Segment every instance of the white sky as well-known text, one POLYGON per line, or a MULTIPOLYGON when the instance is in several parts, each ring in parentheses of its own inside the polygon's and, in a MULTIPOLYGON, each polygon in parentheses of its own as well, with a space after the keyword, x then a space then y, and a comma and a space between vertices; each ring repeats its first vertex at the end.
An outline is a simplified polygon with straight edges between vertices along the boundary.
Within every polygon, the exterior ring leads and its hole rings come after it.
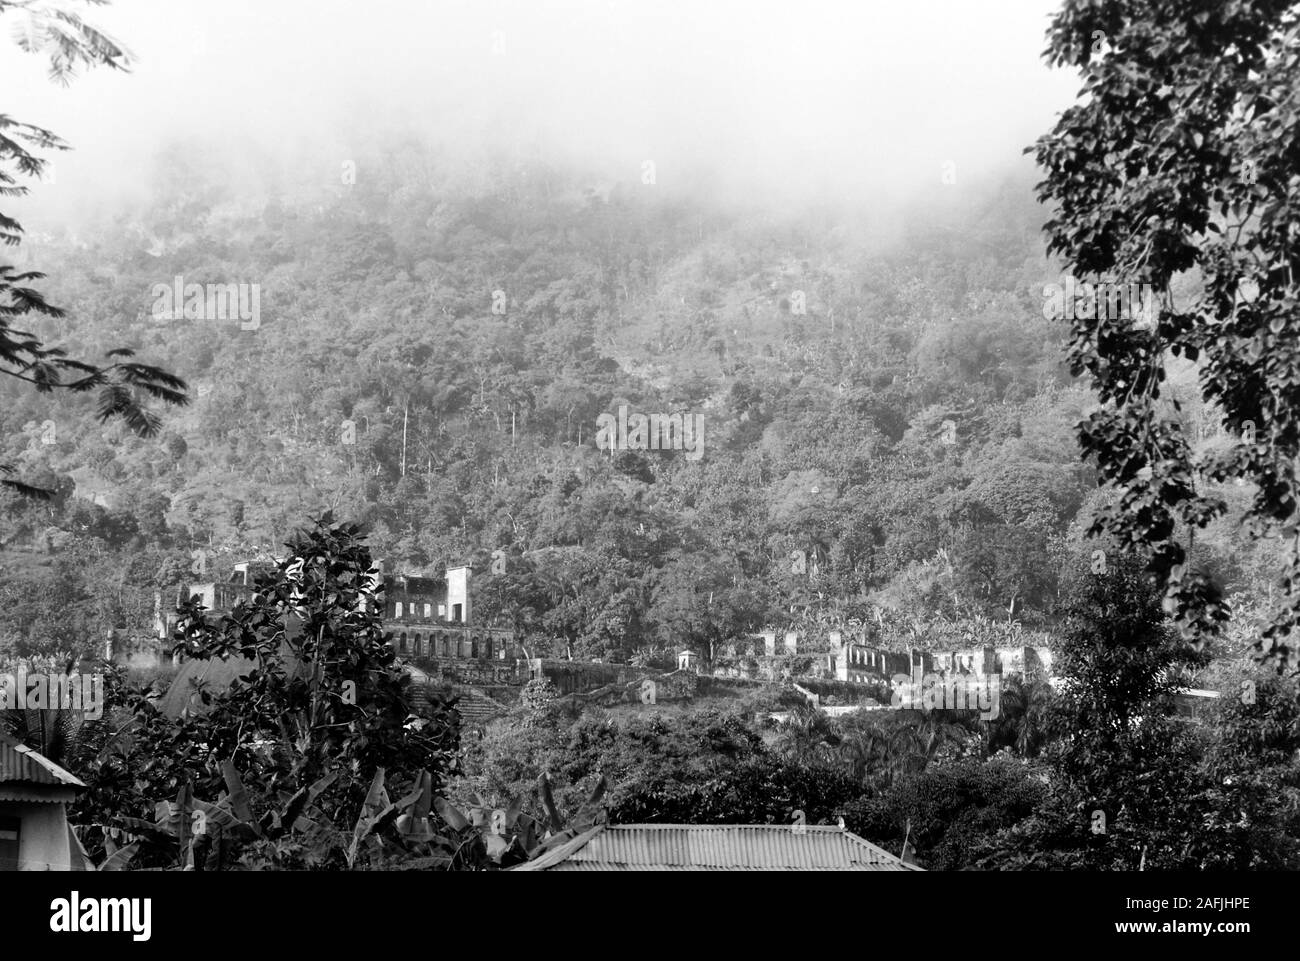
POLYGON ((114 195, 139 180, 160 147, 177 140, 209 156, 242 154, 301 166, 301 155, 319 154, 326 170, 376 133, 409 127, 466 147, 540 145, 545 156, 579 160, 618 179, 639 180, 642 160, 654 160, 660 184, 691 166, 707 168, 742 194, 888 199, 938 183, 944 162, 973 180, 1005 170, 1070 101, 1078 85, 1075 77, 1043 66, 1044 31, 1055 4, 1046 0, 787 0, 532 0, 528 2, 428 0, 117 0, 109 8, 86 7, 87 17, 126 44, 139 58, 131 75, 97 69, 62 89, 46 80, 44 58, 23 54, 9 39, 18 17, 0 15, 0 111, 51 128, 77 149, 59 159, 56 183, 33 188, 58 207, 114 195))

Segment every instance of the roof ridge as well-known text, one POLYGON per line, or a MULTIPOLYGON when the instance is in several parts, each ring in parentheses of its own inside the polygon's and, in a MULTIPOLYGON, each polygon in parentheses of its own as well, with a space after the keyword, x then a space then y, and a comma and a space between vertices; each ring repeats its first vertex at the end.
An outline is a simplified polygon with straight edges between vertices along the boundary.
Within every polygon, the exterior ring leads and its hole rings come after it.
POLYGON ((811 824, 797 825, 793 822, 776 822, 760 824, 733 824, 729 823, 715 824, 642 823, 620 824, 608 825, 612 829, 623 828, 643 830, 653 829, 672 830, 709 830, 734 829, 791 830, 799 826, 800 830, 795 833, 813 832, 811 831, 858 836, 836 825, 811 824))
POLYGON ((516 870, 652 870, 658 868, 672 870, 922 870, 846 829, 831 825, 763 824, 638 824, 602 825, 551 850, 538 859, 519 866, 516 870))
MULTIPOLYGON (((88 786, 74 775, 29 746, 0 731, 0 751, 7 750, 18 757, 18 777, 2 777, 0 781, 11 783, 29 781, 36 783, 50 783, 42 779, 21 776, 32 772, 25 770, 28 764, 36 765, 57 782, 66 786, 86 788, 88 786)), ((9 765, 2 765, 7 769, 9 765)))
POLYGON ((538 871, 547 869, 553 865, 561 862, 584 847, 595 837, 610 826, 604 824, 600 824, 562 844, 550 851, 535 859, 516 866, 510 870, 531 871, 538 871))

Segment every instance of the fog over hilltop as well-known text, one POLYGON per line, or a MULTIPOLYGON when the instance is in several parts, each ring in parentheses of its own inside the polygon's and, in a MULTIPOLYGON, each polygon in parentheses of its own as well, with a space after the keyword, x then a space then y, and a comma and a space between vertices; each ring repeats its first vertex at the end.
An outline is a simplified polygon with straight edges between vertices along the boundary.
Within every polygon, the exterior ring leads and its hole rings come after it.
POLYGON ((407 136, 442 146, 444 160, 471 168, 491 153, 538 160, 616 181, 640 183, 652 162, 656 185, 666 190, 698 189, 745 204, 880 206, 941 187, 945 169, 972 185, 1023 163, 1021 152, 1069 101, 1077 82, 1068 73, 1048 70, 1038 58, 1051 4, 1038 0, 979 5, 952 0, 924 5, 740 2, 642 4, 629 2, 403 3, 385 0, 360 7, 338 0, 232 0, 219 6, 128 0, 96 11, 96 21, 137 57, 131 75, 101 69, 76 78, 67 89, 46 81, 44 58, 13 53, 0 62, 7 111, 54 130, 75 148, 57 159, 54 182, 41 185, 20 207, 69 223, 147 195, 160 151, 170 148, 230 177, 249 194, 335 183, 342 163, 368 156, 368 148, 407 136))

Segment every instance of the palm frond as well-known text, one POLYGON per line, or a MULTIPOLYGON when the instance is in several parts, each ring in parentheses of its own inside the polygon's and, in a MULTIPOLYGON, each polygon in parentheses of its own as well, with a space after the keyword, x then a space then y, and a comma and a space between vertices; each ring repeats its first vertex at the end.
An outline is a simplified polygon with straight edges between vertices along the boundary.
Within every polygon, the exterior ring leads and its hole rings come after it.
POLYGON ((131 430, 139 436, 149 438, 157 434, 161 426, 161 421, 156 415, 139 404, 130 388, 122 384, 108 384, 101 392, 97 418, 102 423, 116 417, 123 419, 131 430))

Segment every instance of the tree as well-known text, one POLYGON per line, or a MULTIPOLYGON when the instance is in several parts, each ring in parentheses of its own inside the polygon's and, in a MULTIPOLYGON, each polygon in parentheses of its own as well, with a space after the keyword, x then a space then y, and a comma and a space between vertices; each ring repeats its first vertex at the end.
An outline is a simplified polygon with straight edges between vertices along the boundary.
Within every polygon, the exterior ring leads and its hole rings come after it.
POLYGON ((878 793, 852 802, 845 811, 846 828, 894 852, 901 851, 906 839, 929 870, 959 870, 972 868, 982 843, 1033 814, 1048 793, 1031 768, 1014 759, 1004 756, 984 762, 968 758, 949 764, 932 766, 903 778, 878 793))
POLYGON ((610 823, 743 824, 831 824, 858 794, 861 787, 848 773, 762 752, 739 759, 697 781, 657 780, 636 784, 620 794, 617 801, 610 806, 610 823))
POLYGON ((1300 733, 1300 695, 1294 678, 1285 679, 1253 669, 1248 684, 1223 693, 1211 722, 1211 738, 1205 761, 1205 783, 1201 800, 1207 814, 1202 817, 1213 838, 1199 846, 1198 852, 1208 866, 1226 869, 1289 867, 1300 861, 1300 733))
MULTIPOLYGON (((518 799, 524 811, 540 821, 545 819, 544 800, 536 793, 540 776, 549 774, 555 802, 566 810, 580 805, 597 777, 604 776, 611 785, 609 800, 612 807, 635 792, 661 793, 700 783, 755 755, 772 756, 763 747, 761 739, 738 715, 703 710, 679 714, 658 713, 620 718, 587 712, 575 721, 552 708, 521 706, 509 717, 492 725, 481 741, 468 745, 465 762, 466 778, 454 786, 454 800, 470 805, 475 795, 501 808, 518 799)), ((544 689, 539 685, 530 688, 530 701, 542 693, 544 689)))
POLYGON ((1160 606, 1157 589, 1142 568, 1142 558, 1131 555, 1109 556, 1105 573, 1097 573, 1081 562, 1074 570, 1065 628, 1053 661, 1054 673, 1062 679, 1050 725, 1062 739, 1058 767, 1102 791, 1109 791, 1116 773, 1110 762, 1126 761, 1148 767, 1148 760, 1136 753, 1169 713, 1172 696, 1209 658, 1173 632, 1160 606))
POLYGON ((1052 698, 1052 688, 1047 680, 1040 678, 1027 679, 1020 676, 1014 676, 1004 681, 999 693, 999 716, 988 724, 988 751, 993 754, 1004 747, 1012 747, 1021 757, 1033 758, 1039 755, 1047 739, 1046 721, 1052 698))
MULTIPOLYGON (((62 348, 46 346, 35 334, 13 327, 19 318, 41 316, 59 319, 66 312, 48 303, 39 291, 27 285, 44 277, 39 271, 16 271, 12 265, 0 264, 0 373, 30 384, 41 394, 61 390, 77 393, 99 390, 98 417, 102 422, 119 416, 136 433, 147 438, 156 435, 161 422, 145 405, 150 398, 174 405, 187 404, 184 381, 156 367, 129 361, 134 351, 121 347, 107 352, 108 359, 121 358, 102 366, 70 358, 62 348)), ((118 43, 82 20, 79 14, 65 7, 12 0, 0 0, 0 17, 7 13, 23 13, 28 20, 18 33, 18 46, 30 53, 43 52, 49 55, 51 78, 66 85, 80 67, 106 66, 113 69, 127 70, 131 56, 118 43)), ((40 177, 47 161, 32 151, 69 149, 67 145, 49 130, 0 114, 0 197, 24 196, 29 188, 18 184, 17 176, 40 177)), ((0 242, 11 247, 20 243, 24 227, 16 220, 0 211, 0 242)), ((12 478, 0 477, 0 484, 28 495, 42 496, 46 491, 12 478)), ((0 463, 0 473, 13 474, 13 466, 0 463)))
POLYGON ((759 627, 766 604, 751 584, 737 578, 735 561, 713 554, 700 552, 689 554, 677 553, 656 573, 653 598, 647 615, 664 645, 689 648, 699 652, 707 665, 713 663, 721 643, 759 627))
POLYGON ((215 700, 202 718, 214 750, 243 759, 258 734, 291 730, 302 758, 297 762, 300 777, 323 773, 341 764, 369 772, 378 767, 408 774, 425 767, 438 774, 448 766, 454 746, 436 724, 426 732, 402 730, 413 717, 408 680, 382 630, 381 599, 364 592, 374 564, 356 525, 334 526, 328 514, 287 542, 288 557, 258 579, 252 597, 212 622, 192 600, 179 609, 177 649, 187 657, 212 658, 239 656, 256 661, 259 670, 215 700))
POLYGON ((1056 741, 1045 750, 1044 795, 1031 814, 994 835, 981 837, 970 856, 971 865, 991 869, 1078 869, 1133 870, 1143 863, 1150 869, 1241 869, 1294 867, 1298 857, 1296 802, 1300 771, 1295 761, 1297 705, 1294 684, 1257 669, 1248 686, 1221 698, 1216 712, 1201 725, 1171 715, 1169 699, 1190 671, 1203 666, 1208 656, 1185 642, 1160 613, 1159 589, 1144 572, 1139 557, 1112 557, 1105 573, 1073 572, 1068 621, 1055 662, 1063 683, 1047 713, 1056 741))
MULTIPOLYGON (((56 705, 48 708, 30 708, 0 712, 0 731, 36 749, 41 755, 57 764, 67 767, 77 757, 87 725, 80 711, 56 705)), ((69 676, 76 663, 76 657, 62 659, 62 663, 50 657, 26 658, 23 665, 27 671, 44 673, 50 676, 69 676)))
POLYGON ((825 763, 836 758, 836 750, 841 744, 841 738, 832 721, 825 712, 805 704, 791 711, 786 723, 782 725, 774 745, 776 751, 788 760, 810 763, 825 763))
POLYGON ((1083 450, 1095 458, 1102 480, 1123 494, 1099 516, 1092 530, 1110 532, 1120 544, 1146 547, 1178 626, 1191 637, 1212 633, 1228 614, 1214 581, 1187 565, 1186 535, 1224 513, 1226 503, 1208 484, 1241 477, 1256 485, 1246 519, 1255 536, 1284 537, 1290 546, 1281 582, 1284 602, 1259 641, 1258 652, 1282 668, 1300 663, 1300 648, 1287 638, 1300 621, 1300 537, 1296 463, 1300 448, 1300 249, 1300 181, 1295 176, 1300 125, 1300 8, 1291 0, 1190 4, 1121 0, 1067 0, 1051 25, 1046 60, 1082 71, 1084 100, 1063 113, 1054 129, 1032 148, 1046 175, 1037 196, 1052 209, 1047 246, 1086 282, 1145 285, 1159 305, 1159 316, 1143 323, 1111 303, 1071 311, 1069 357, 1075 375, 1087 375, 1101 405, 1079 428, 1083 450), (1176 402, 1164 386, 1169 357, 1199 362, 1199 394, 1240 442, 1218 452, 1195 456, 1176 402))
MULTIPOLYGON (((134 717, 129 741, 110 740, 83 776, 92 789, 79 810, 93 822, 111 829, 118 817, 148 817, 149 810, 140 810, 141 797, 168 797, 190 784, 196 797, 215 797, 230 781, 224 764, 231 764, 251 790, 250 805, 262 812, 277 809, 284 799, 323 784, 311 797, 338 838, 348 834, 370 805, 377 775, 408 790, 439 791, 456 766, 460 735, 450 700, 428 691, 429 707, 416 716, 409 679, 382 630, 382 599, 366 592, 374 564, 355 525, 334 525, 327 515, 287 543, 288 557, 258 578, 252 595, 229 613, 213 618, 194 599, 179 607, 176 650, 191 659, 244 658, 252 667, 223 690, 197 690, 202 710, 174 721, 164 717, 141 691, 126 697, 134 717)), ((302 848, 289 845, 262 855, 297 863, 302 848)), ((336 862, 344 849, 336 843, 319 856, 336 862)))

